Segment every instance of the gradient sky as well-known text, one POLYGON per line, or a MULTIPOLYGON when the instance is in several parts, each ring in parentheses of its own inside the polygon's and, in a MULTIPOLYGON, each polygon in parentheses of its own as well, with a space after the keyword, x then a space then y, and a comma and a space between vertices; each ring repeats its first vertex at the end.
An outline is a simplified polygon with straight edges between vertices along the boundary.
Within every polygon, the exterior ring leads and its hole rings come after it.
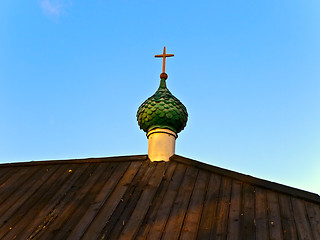
POLYGON ((188 109, 189 119, 186 129, 180 133, 176 145, 176 153, 180 155, 221 167, 314 192, 320 194, 320 2, 316 0, 221 1, 115 0, 82 1, 66 0, 36 0, 30 1, 2 0, 0 7, 0 162, 29 161, 143 154, 147 154, 147 140, 144 132, 139 129, 136 119, 136 112, 140 104, 158 88, 162 61, 152 56, 162 53, 163 46, 167 47, 167 53, 174 53, 175 57, 167 60, 168 86, 171 92, 183 102, 188 109))

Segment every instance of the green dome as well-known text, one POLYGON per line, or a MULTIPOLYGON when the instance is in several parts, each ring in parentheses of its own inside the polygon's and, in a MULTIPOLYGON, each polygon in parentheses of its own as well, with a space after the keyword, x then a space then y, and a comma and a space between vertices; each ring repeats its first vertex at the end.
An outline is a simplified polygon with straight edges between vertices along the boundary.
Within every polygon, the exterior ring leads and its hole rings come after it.
POLYGON ((186 126, 188 115, 187 111, 184 105, 175 97, 171 93, 166 87, 166 83, 164 78, 162 78, 158 89, 155 94, 148 98, 139 108, 137 114, 137 120, 140 128, 147 132, 156 128, 166 128, 178 133, 186 126))

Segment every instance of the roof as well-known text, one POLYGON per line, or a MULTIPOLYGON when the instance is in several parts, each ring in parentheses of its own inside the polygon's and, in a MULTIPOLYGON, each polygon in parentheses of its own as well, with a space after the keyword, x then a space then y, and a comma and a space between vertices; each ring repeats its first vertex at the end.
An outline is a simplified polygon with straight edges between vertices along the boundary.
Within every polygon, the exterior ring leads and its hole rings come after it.
POLYGON ((153 239, 320 239, 320 197, 315 194, 212 166, 176 155, 172 156, 169 162, 150 162, 145 155, 134 156, 20 163, 0 164, 0 239, 153 239))

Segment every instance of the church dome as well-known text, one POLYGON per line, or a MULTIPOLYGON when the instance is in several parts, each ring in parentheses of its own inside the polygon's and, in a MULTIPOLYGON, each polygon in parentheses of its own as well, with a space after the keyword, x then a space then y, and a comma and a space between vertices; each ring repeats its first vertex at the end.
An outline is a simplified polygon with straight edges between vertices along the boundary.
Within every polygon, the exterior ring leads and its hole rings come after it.
POLYGON ((146 132, 148 132, 156 128, 160 128, 169 129, 177 133, 183 130, 186 125, 187 121, 188 115, 186 108, 176 97, 172 95, 170 91, 167 89, 166 84, 167 74, 161 74, 161 78, 160 85, 157 91, 143 103, 141 105, 138 110, 137 114, 137 118, 140 128, 146 132))

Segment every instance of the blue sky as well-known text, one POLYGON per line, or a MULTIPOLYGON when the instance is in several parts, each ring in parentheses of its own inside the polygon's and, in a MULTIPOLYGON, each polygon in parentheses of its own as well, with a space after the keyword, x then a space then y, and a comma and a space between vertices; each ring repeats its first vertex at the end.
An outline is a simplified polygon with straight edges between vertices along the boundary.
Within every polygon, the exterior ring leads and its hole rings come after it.
POLYGON ((0 4, 0 162, 7 162, 147 154, 147 140, 143 131, 139 130, 135 116, 139 105, 157 90, 162 61, 152 56, 162 53, 162 48, 166 45, 168 53, 174 53, 175 57, 167 60, 168 86, 171 92, 183 102, 188 109, 189 120, 184 131, 180 133, 176 145, 177 154, 214 165, 314 192, 320 194, 320 96, 320 2, 316 0, 246 1, 206 1, 108 0, 104 1, 42 0, 31 1, 3 0, 0 4))

